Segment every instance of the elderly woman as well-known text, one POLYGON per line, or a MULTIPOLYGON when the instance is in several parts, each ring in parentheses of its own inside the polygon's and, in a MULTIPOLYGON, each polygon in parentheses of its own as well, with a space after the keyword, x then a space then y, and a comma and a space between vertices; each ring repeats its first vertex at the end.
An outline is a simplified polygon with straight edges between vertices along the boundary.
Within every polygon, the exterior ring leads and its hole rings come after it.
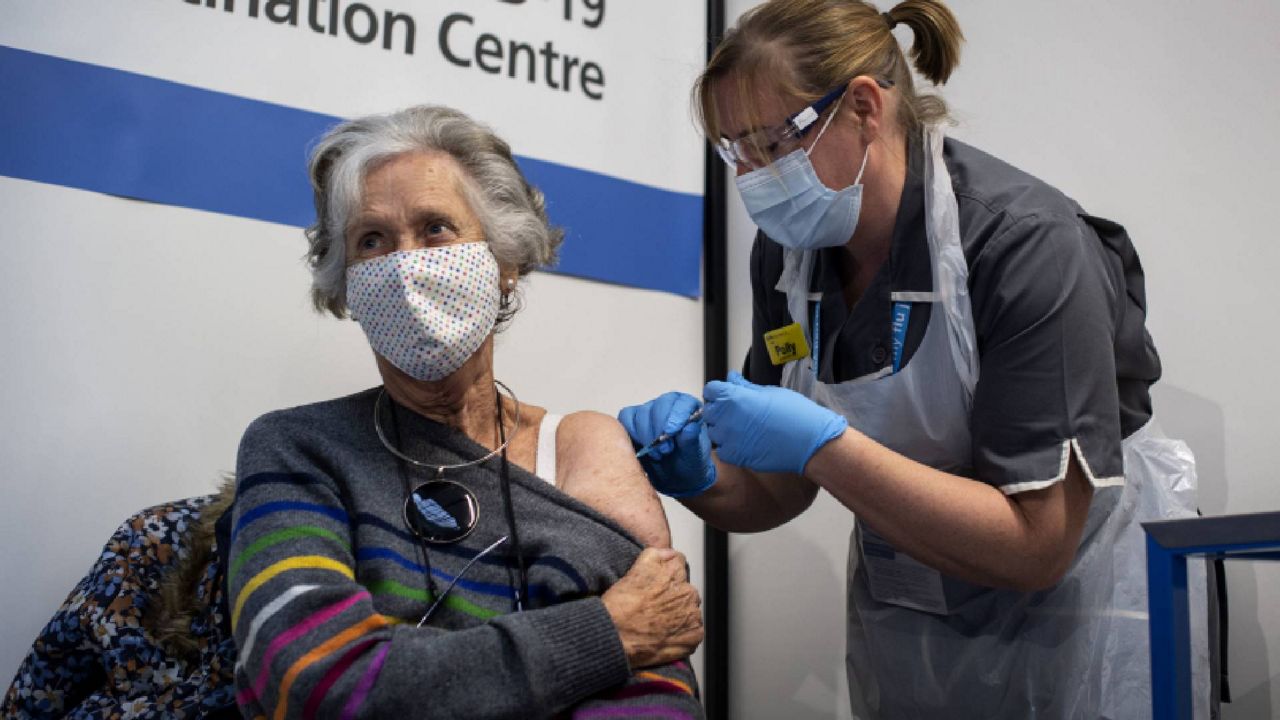
POLYGON ((610 417, 584 411, 559 418, 525 402, 493 376, 493 331, 510 318, 522 276, 554 260, 562 234, 548 226, 541 194, 523 179, 504 141, 461 113, 442 107, 418 107, 340 124, 320 141, 310 163, 318 219, 309 230, 316 307, 357 319, 369 339, 384 384, 357 395, 267 414, 248 427, 239 450, 237 499, 232 517, 228 585, 232 628, 239 651, 236 700, 247 717, 545 717, 570 710, 577 716, 701 717, 691 670, 683 660, 702 639, 699 603, 680 554, 670 549, 666 520, 621 426, 610 417))

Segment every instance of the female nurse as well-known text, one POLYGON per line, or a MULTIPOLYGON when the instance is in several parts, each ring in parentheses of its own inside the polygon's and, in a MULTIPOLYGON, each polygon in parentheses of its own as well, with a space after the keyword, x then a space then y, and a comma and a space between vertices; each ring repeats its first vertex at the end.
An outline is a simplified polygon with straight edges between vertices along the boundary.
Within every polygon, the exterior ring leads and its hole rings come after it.
MULTIPOLYGON (((619 415, 636 443, 672 434, 643 458, 653 484, 715 526, 738 533, 770 529, 799 515, 824 488, 857 517, 849 554, 847 663, 855 717, 888 718, 1149 718, 1150 676, 1142 521, 1190 515, 1195 507, 1194 463, 1184 444, 1165 438, 1153 422, 1149 387, 1160 377, 1160 361, 1145 327, 1143 271, 1124 228, 1094 215, 1039 179, 945 135, 946 108, 940 97, 919 93, 892 28, 902 23, 914 33, 913 61, 920 76, 940 86, 956 67, 962 35, 953 14, 938 0, 906 0, 885 14, 858 0, 769 0, 744 15, 719 46, 694 89, 703 129, 737 173, 736 186, 759 232, 752 251, 753 343, 742 374, 705 386, 703 406, 692 396, 671 392, 619 415)), ((1207 706, 1207 673, 1197 673, 1197 703, 1207 706)), ((1203 671, 1208 653, 1198 641, 1195 665, 1203 671)))

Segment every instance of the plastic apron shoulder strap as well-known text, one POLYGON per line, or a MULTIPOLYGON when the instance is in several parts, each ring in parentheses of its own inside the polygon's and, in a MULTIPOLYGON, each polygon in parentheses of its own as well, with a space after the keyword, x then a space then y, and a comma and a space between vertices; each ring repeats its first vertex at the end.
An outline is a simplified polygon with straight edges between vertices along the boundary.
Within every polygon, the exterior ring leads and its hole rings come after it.
POLYGON ((925 131, 926 152, 930 155, 924 167, 926 198, 926 231, 933 260, 933 286, 941 307, 947 315, 947 325, 952 354, 970 402, 978 380, 979 366, 976 339, 968 288, 968 268, 960 238, 958 206, 944 155, 945 134, 942 128, 933 125, 925 131))

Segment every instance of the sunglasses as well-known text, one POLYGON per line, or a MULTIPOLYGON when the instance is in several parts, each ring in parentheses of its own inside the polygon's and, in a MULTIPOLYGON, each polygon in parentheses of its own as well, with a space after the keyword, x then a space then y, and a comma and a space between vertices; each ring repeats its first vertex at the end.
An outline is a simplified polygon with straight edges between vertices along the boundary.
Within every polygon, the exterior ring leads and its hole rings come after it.
MULTIPOLYGON (((469 489, 457 482, 446 480, 432 480, 421 484, 410 493, 405 502, 404 515, 406 524, 415 535, 428 544, 441 545, 455 543, 469 536, 478 524, 479 505, 475 496, 469 489)), ((417 624, 421 628, 442 604, 451 591, 474 564, 507 541, 509 536, 503 536, 476 554, 455 576, 443 592, 439 593, 417 624)), ((517 610, 521 609, 518 601, 517 610)))

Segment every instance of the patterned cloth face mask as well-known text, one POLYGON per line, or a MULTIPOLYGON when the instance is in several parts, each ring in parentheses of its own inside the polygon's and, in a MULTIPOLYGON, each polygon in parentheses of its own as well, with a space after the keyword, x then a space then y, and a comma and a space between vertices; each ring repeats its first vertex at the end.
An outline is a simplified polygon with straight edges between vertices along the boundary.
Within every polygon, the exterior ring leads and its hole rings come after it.
POLYGON ((354 318, 359 322, 375 352, 412 377, 422 381, 437 381, 455 372, 479 348, 495 326, 500 304, 499 265, 485 242, 475 242, 394 252, 347 268, 347 303, 354 318))

